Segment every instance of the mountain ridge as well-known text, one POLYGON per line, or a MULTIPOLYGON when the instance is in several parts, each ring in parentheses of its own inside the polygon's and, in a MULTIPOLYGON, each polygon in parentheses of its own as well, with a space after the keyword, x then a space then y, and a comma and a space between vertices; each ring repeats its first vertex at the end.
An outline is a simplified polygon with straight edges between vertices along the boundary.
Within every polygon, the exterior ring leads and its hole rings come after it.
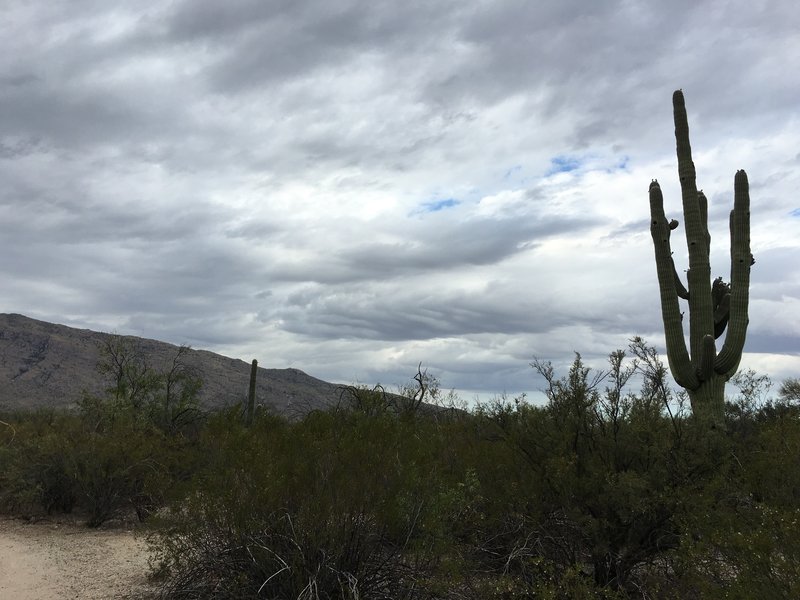
MULTIPOLYGON (((115 338, 126 341, 145 357, 149 365, 159 371, 174 359, 181 347, 167 342, 134 336, 125 336, 72 327, 38 320, 17 313, 0 313, 0 409, 68 408, 75 406, 84 393, 103 394, 112 382, 97 370, 103 347, 115 338)), ((256 396, 257 402, 270 410, 288 416, 296 416, 335 405, 339 400, 341 387, 313 377, 297 369, 273 369, 258 367, 256 396)), ((185 348, 181 361, 200 376, 204 383, 199 394, 200 405, 206 408, 217 408, 240 403, 247 395, 251 364, 243 361, 204 350, 185 348)))

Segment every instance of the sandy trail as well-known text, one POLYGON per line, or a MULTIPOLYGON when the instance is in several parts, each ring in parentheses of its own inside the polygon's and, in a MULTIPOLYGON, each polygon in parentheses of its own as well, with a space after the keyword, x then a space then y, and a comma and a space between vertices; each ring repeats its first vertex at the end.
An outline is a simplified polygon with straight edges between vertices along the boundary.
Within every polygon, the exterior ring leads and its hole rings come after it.
POLYGON ((76 523, 51 521, 29 523, 0 517, 0 598, 21 600, 110 599, 116 598, 137 599, 154 598, 154 588, 147 580, 147 555, 144 541, 125 529, 92 530, 76 523))

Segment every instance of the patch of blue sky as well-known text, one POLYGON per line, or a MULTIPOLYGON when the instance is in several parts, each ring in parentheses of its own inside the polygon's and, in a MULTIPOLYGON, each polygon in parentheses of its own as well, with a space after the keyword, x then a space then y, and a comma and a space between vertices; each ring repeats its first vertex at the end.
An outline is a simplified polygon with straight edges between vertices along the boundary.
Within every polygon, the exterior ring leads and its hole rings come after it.
POLYGON ((551 176, 560 173, 567 173, 582 170, 588 171, 597 170, 602 170, 609 173, 627 170, 630 158, 626 154, 616 158, 591 154, 579 156, 563 154, 550 158, 550 166, 544 176, 551 176))
POLYGON ((446 199, 441 199, 423 203, 418 212, 423 213, 430 213, 437 212, 460 205, 462 203, 458 200, 453 198, 444 198, 446 199))
POLYGON ((790 212, 790 214, 792 217, 796 217, 800 218, 800 208, 796 208, 790 212))
POLYGON ((577 170, 582 166, 584 161, 580 158, 576 156, 566 155, 559 155, 550 159, 551 164, 545 175, 548 176, 560 173, 565 173, 577 170))

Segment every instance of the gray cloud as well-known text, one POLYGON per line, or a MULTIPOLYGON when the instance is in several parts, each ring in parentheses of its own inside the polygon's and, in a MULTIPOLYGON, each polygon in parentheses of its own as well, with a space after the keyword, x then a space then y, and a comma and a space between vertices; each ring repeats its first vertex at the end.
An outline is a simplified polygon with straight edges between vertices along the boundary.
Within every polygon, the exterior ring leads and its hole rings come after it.
POLYGON ((507 299, 501 294, 486 293, 474 294, 429 291, 426 295, 395 290, 354 289, 343 293, 323 293, 311 298, 308 291, 290 299, 291 304, 277 315, 287 323, 287 327, 296 332, 317 337, 350 337, 392 341, 403 340, 421 340, 433 338, 493 332, 506 334, 545 331, 556 325, 559 319, 565 324, 565 317, 555 318, 541 300, 519 300, 512 312, 501 304, 507 299))
MULTIPOLYGON (((3 18, 14 34, 0 39, 0 302, 0 310, 195 345, 278 367, 290 365, 336 381, 402 381, 424 360, 449 386, 480 393, 532 391, 538 385, 527 364, 534 355, 567 366, 576 350, 601 366, 605 354, 635 334, 663 343, 648 222, 647 183, 660 179, 668 213, 681 221, 670 97, 676 87, 686 92, 698 180, 711 200, 712 268, 728 276, 727 222, 735 170, 746 167, 751 181, 753 267, 751 323, 747 358, 779 379, 800 369, 800 322, 793 316, 800 291, 797 203, 800 82, 785 74, 800 58, 796 33, 800 20, 794 3, 694 2, 449 2, 197 1, 133 3, 58 0, 10 5, 3 18)), ((676 232, 676 263, 685 265, 685 241, 676 232)))

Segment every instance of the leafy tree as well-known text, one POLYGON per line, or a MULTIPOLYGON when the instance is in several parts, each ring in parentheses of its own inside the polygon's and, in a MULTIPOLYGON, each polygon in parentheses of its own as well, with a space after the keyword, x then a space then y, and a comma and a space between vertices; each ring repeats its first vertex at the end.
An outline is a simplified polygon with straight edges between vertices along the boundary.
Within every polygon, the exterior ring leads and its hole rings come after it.
POLYGON ((102 348, 101 359, 98 365, 98 372, 109 377, 110 381, 106 397, 94 397, 86 394, 80 404, 85 416, 95 418, 97 427, 101 427, 103 420, 114 419, 118 415, 130 413, 137 419, 148 421, 169 435, 177 433, 192 427, 203 418, 203 411, 199 408, 198 397, 202 384, 202 379, 186 361, 190 347, 180 346, 169 361, 160 369, 151 366, 146 353, 134 338, 115 336, 108 337, 102 348))

